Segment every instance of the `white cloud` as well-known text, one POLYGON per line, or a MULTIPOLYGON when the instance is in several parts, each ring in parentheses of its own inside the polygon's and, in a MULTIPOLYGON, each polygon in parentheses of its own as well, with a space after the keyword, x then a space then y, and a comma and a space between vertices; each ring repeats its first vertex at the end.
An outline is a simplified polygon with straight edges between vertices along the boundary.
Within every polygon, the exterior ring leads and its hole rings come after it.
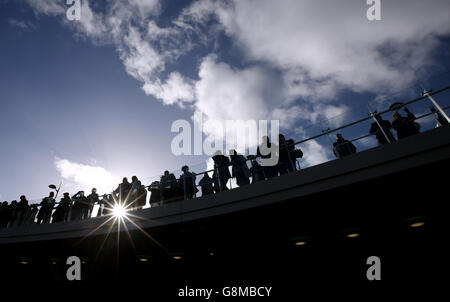
POLYGON ((268 116, 269 110, 268 105, 271 101, 273 94, 270 88, 274 85, 274 80, 262 68, 256 67, 241 70, 232 68, 227 64, 220 62, 216 62, 215 56, 209 56, 204 59, 201 64, 199 70, 199 80, 196 84, 196 91, 197 97, 196 108, 208 116, 219 120, 234 119, 263 119, 268 116))
POLYGON ((430 63, 431 52, 437 45, 436 35, 447 35, 450 31, 449 4, 446 0, 434 1, 432 7, 423 1, 392 1, 383 3, 383 20, 379 22, 370 22, 365 19, 367 6, 364 2, 346 1, 307 1, 289 0, 273 1, 269 0, 227 1, 200 0, 184 11, 183 20, 194 22, 207 22, 209 15, 215 15, 217 19, 225 28, 225 32, 237 42, 246 53, 248 60, 265 62, 281 69, 291 98, 302 97, 317 99, 336 97, 343 88, 359 92, 395 91, 405 86, 416 78, 409 65, 415 67, 430 63))
POLYGON ((176 72, 172 72, 165 83, 161 83, 161 82, 158 78, 153 82, 150 81, 144 84, 143 89, 147 94, 152 95, 162 100, 164 104, 169 105, 178 104, 182 107, 184 103, 190 103, 194 101, 195 97, 194 93, 194 89, 190 79, 183 77, 180 73, 176 72))
POLYGON ((88 192, 95 187, 99 193, 108 193, 119 183, 118 178, 114 177, 111 173, 102 167, 98 166, 87 165, 56 157, 54 160, 55 167, 60 174, 61 178, 65 181, 65 190, 84 190, 88 192))
POLYGON ((61 15, 64 23, 74 27, 78 33, 98 42, 114 44, 128 74, 141 82, 143 91, 169 105, 186 106, 204 114, 209 120, 248 119, 279 119, 284 129, 292 128, 296 123, 317 123, 324 119, 331 119, 328 125, 337 126, 345 119, 349 108, 337 101, 341 91, 368 92, 387 95, 410 85, 417 78, 412 69, 433 63, 432 54, 439 45, 438 37, 450 34, 449 0, 435 0, 432 5, 422 0, 384 1, 382 5, 382 21, 370 22, 366 19, 366 1, 236 0, 223 1, 205 0, 195 1, 175 17, 172 24, 159 22, 163 6, 158 0, 140 0, 108 1, 102 10, 96 9, 99 3, 84 1, 81 23, 74 25, 65 20, 65 7, 51 0, 27 0, 35 11, 50 15, 61 15), (234 44, 233 50, 242 52, 239 62, 226 61, 218 54, 205 56, 194 69, 198 69, 198 79, 192 79, 176 70, 165 73, 168 64, 176 65, 178 59, 193 49, 196 42, 210 49, 217 49, 219 32, 224 32, 234 44))
POLYGON ((65 14, 66 10, 66 8, 64 5, 65 2, 61 1, 47 0, 27 0, 28 3, 33 9, 36 14, 58 15, 65 14))
POLYGON ((331 155, 331 151, 329 151, 329 147, 325 147, 313 140, 304 143, 298 146, 303 150, 304 156, 300 161, 302 168, 316 165, 334 159, 331 155))

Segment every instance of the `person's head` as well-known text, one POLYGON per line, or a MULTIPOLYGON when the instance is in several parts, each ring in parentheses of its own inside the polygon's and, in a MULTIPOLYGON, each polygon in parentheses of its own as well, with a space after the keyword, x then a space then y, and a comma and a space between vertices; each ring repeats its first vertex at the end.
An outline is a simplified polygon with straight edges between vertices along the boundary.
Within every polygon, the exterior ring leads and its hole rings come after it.
POLYGON ((223 155, 221 150, 217 150, 214 154, 214 156, 219 156, 223 155))
POLYGON ((21 196, 20 197, 21 202, 22 201, 26 201, 26 197, 27 196, 23 195, 21 196))
POLYGON ((49 197, 54 197, 54 192, 53 191, 49 193, 49 197))
POLYGON ((122 182, 124 183, 128 183, 128 181, 127 177, 124 177, 122 182))
POLYGON ((186 165, 184 165, 181 169, 181 171, 185 173, 189 171, 189 167, 186 165))
POLYGON ((138 180, 137 176, 132 176, 132 182, 137 182, 138 180))
POLYGON ((394 114, 392 116, 393 120, 398 120, 396 119, 400 118, 400 114, 398 112, 394 112, 394 114))
POLYGON ((336 134, 336 139, 339 140, 343 139, 342 135, 339 133, 336 134))
POLYGON ((230 156, 234 156, 237 155, 236 150, 234 149, 230 149, 229 152, 230 156))
POLYGON ((79 191, 80 197, 84 197, 84 193, 85 195, 84 191, 80 191, 80 193, 79 191))
POLYGON ((17 204, 17 200, 13 200, 11 203, 11 205, 16 205, 17 204))
POLYGON ((169 171, 167 169, 165 172, 164 170, 164 175, 167 176, 169 175, 169 171))
POLYGON ((286 140, 284 135, 283 134, 279 134, 278 138, 279 136, 279 142, 284 142, 286 140))
POLYGON ((92 188, 91 192, 92 194, 96 194, 97 193, 97 189, 96 188, 92 188))
POLYGON ((68 196, 69 198, 69 193, 67 192, 66 191, 63 195, 63 197, 67 198, 68 196))

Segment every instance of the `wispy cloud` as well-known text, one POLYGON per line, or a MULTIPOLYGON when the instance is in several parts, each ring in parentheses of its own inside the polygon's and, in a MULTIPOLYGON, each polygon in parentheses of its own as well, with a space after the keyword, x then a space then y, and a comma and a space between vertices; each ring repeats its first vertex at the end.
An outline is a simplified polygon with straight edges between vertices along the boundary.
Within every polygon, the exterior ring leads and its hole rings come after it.
POLYGON ((18 20, 13 18, 9 18, 7 21, 9 25, 17 28, 21 30, 27 31, 36 29, 37 27, 36 25, 28 21, 22 20, 18 20))
POLYGON ((321 119, 337 117, 332 122, 339 124, 348 108, 338 99, 342 91, 361 93, 388 94, 403 89, 416 80, 413 69, 433 63, 433 52, 441 43, 439 37, 450 35, 450 21, 447 0, 434 0, 432 6, 422 0, 403 0, 383 2, 382 21, 370 22, 366 19, 367 4, 363 1, 238 0, 223 1, 207 0, 194 1, 172 20, 160 22, 163 5, 157 0, 146 1, 140 0, 108 1, 100 10, 97 2, 84 0, 80 22, 68 22, 65 18, 65 6, 52 0, 27 0, 36 13, 57 16, 78 35, 90 39, 95 43, 109 43, 115 46, 128 74, 141 82, 143 91, 169 105, 177 105, 202 112, 207 119, 221 120, 232 119, 280 119, 282 127, 289 128, 299 122, 315 122, 321 119), (189 76, 177 69, 178 59, 190 54, 199 46, 211 52, 198 58, 199 64, 190 67, 198 73, 196 77, 189 76), (241 53, 238 62, 229 62, 216 51, 219 34, 226 35, 241 53), (166 71, 168 65, 174 66, 174 71, 166 71))

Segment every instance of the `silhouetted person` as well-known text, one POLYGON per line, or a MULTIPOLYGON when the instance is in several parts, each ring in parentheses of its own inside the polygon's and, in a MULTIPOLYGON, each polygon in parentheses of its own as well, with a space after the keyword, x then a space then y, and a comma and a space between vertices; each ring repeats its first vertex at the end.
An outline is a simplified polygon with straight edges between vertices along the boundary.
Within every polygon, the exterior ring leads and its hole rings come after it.
POLYGON ((162 192, 161 191, 162 198, 162 202, 166 203, 175 201, 180 198, 179 197, 179 191, 182 191, 181 190, 174 174, 166 170, 160 180, 160 184, 162 192))
POLYGON ((116 199, 118 202, 119 203, 125 207, 128 205, 129 201, 129 196, 131 189, 132 186, 131 183, 129 183, 127 178, 125 177, 124 176, 122 183, 120 184, 119 185, 113 193, 117 194, 116 195, 116 199))
POLYGON ((244 186, 250 184, 250 180, 249 179, 250 175, 250 171, 247 165, 247 160, 245 156, 239 154, 234 150, 230 150, 230 156, 232 168, 232 177, 236 178, 236 181, 239 187, 244 186))
POLYGON ((187 199, 193 199, 195 195, 198 190, 196 187, 196 178, 195 174, 189 171, 189 167, 186 165, 181 168, 183 173, 180 177, 180 184, 182 189, 183 187, 184 197, 187 199))
POLYGON ((50 192, 49 196, 42 199, 41 204, 40 202, 41 207, 37 216, 37 223, 39 224, 43 223, 45 224, 50 222, 51 217, 53 209, 55 203, 54 196, 54 192, 50 192))
POLYGON ((209 174, 205 172, 203 177, 202 178, 199 182, 200 187, 201 185, 202 196, 204 196, 209 195, 214 193, 213 184, 214 181, 213 180, 209 175, 209 174))
POLYGON ((95 188, 94 187, 91 191, 91 193, 88 197, 87 195, 88 203, 83 209, 85 218, 91 218, 94 206, 94 205, 99 203, 99 196, 97 193, 97 189, 95 188))
POLYGON ((84 219, 83 214, 85 213, 84 209, 89 206, 89 202, 83 191, 78 191, 73 197, 72 195, 73 204, 71 210, 71 216, 70 220, 79 220, 84 219))
POLYGON ((111 215, 113 210, 114 202, 113 195, 111 194, 104 194, 101 201, 100 202, 102 206, 103 207, 99 207, 100 215, 111 215))
POLYGON ((387 144, 389 143, 385 136, 389 138, 390 142, 392 142, 396 141, 390 129, 392 127, 390 122, 386 120, 383 120, 380 115, 379 116, 378 114, 374 116, 377 121, 372 123, 369 132, 370 134, 375 135, 378 142, 378 145, 382 145, 387 144), (382 129, 382 131, 378 125, 379 123, 382 129), (386 135, 383 134, 383 130, 386 135))
POLYGON ((252 179, 252 184, 266 179, 265 178, 263 167, 258 163, 256 159, 257 157, 254 155, 249 155, 247 158, 251 160, 251 166, 250 171, 252 179))
POLYGON ((130 207, 137 210, 141 209, 145 206, 146 202, 147 190, 146 192, 145 188, 138 179, 137 176, 133 176, 132 179, 131 199, 130 202, 134 204, 130 207))
POLYGON ((33 224, 35 222, 36 216, 39 210, 37 204, 34 204, 30 205, 30 210, 26 218, 25 224, 30 225, 28 224, 33 224))
POLYGON ((9 219, 9 222, 8 227, 10 228, 14 227, 18 225, 18 219, 17 215, 19 210, 19 202, 18 204, 17 200, 13 200, 10 205, 11 211, 11 215, 9 219))
POLYGON ((97 217, 99 217, 103 215, 104 215, 104 208, 105 208, 107 204, 106 202, 107 194, 104 194, 102 197, 102 199, 99 199, 98 204, 99 206, 97 212, 97 217))
POLYGON ((230 162, 228 158, 228 157, 225 156, 219 151, 218 150, 212 158, 214 162, 214 172, 213 176, 214 182, 214 189, 217 193, 224 190, 228 190, 227 183, 231 176, 229 169, 230 162))
POLYGON ((341 134, 337 133, 336 136, 336 142, 333 143, 333 151, 334 155, 338 158, 340 158, 356 153, 356 147, 349 141, 344 139, 341 134))
MULTIPOLYGON (((272 148, 272 144, 269 139, 268 136, 263 136, 261 145, 257 147, 257 155, 261 157, 263 159, 268 159, 274 156, 271 152, 265 155, 262 154, 261 150, 264 144, 266 148, 272 148)), ((262 167, 264 174, 265 178, 269 179, 278 176, 278 163, 272 166, 267 165, 262 167)))
POLYGON ((20 196, 20 200, 17 206, 17 214, 16 214, 18 222, 18 225, 23 225, 30 209, 29 208, 29 203, 25 195, 20 196))
POLYGON ((161 188, 160 183, 159 181, 154 181, 149 187, 148 189, 150 192, 151 193, 149 203, 150 201, 150 206, 152 207, 161 205, 161 199, 162 193, 160 189, 161 188))
POLYGON ((414 135, 420 133, 419 129, 419 125, 415 122, 414 121, 416 117, 405 107, 404 110, 407 114, 407 118, 402 116, 397 112, 395 112, 392 117, 393 119, 392 126, 396 132, 397 136, 399 140, 409 136, 414 135))
POLYGON ((70 198, 69 193, 66 192, 61 199, 52 216, 53 218, 52 223, 59 222, 67 221, 69 211, 71 203, 71 199, 70 198))
POLYGON ((1 225, 0 226, 4 228, 7 228, 10 221, 12 212, 12 209, 6 200, 2 203, 1 210, 1 216, 0 221, 1 225))
POLYGON ((436 128, 439 127, 449 125, 449 123, 445 117, 433 107, 430 107, 430 111, 433 113, 436 120, 436 128))
POLYGON ((1 203, 0 208, 0 228, 6 228, 8 223, 8 219, 9 213, 8 214, 9 208, 8 203, 9 202, 5 201, 1 203))
POLYGON ((290 139, 286 140, 285 136, 283 134, 279 134, 279 161, 277 165, 277 168, 280 175, 296 171, 296 158, 300 158, 303 156, 303 152, 299 149, 295 148, 294 140, 290 139))

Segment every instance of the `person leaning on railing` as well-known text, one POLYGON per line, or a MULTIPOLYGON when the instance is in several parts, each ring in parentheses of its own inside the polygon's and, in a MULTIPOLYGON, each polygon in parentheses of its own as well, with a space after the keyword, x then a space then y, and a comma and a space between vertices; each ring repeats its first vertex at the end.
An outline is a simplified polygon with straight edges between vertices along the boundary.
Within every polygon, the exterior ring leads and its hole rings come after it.
POLYGON ((336 142, 333 143, 333 151, 334 155, 338 158, 340 158, 356 153, 356 147, 349 141, 344 139, 342 135, 338 133, 336 135, 336 142))

